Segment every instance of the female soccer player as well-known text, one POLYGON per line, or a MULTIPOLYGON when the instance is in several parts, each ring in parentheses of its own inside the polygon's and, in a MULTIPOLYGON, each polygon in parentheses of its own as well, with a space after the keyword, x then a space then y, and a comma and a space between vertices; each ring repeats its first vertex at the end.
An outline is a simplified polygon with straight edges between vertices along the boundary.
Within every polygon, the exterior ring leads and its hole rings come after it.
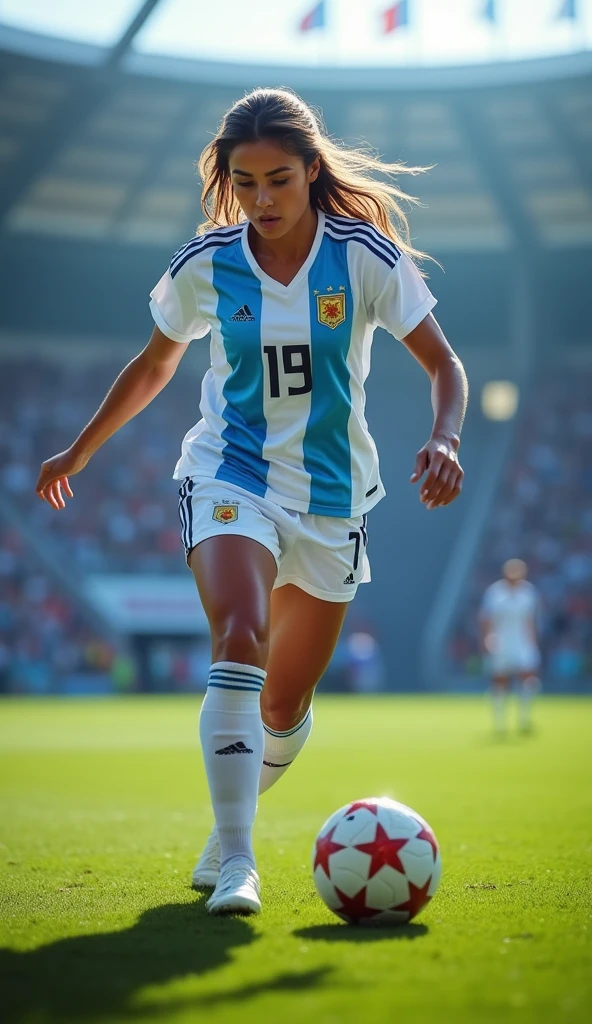
POLYGON ((411 482, 425 476, 420 498, 428 510, 449 504, 460 494, 463 473, 456 458, 466 401, 466 377, 430 311, 436 303, 411 258, 420 255, 398 235, 409 236, 398 200, 408 198, 393 183, 373 179, 371 172, 393 174, 403 169, 333 143, 309 107, 288 90, 257 89, 230 108, 200 161, 207 229, 178 250, 150 297, 155 327, 147 347, 125 367, 92 420, 69 449, 42 464, 36 493, 58 510, 73 493, 68 480, 114 432, 144 408, 171 379, 189 342, 211 333, 211 366, 202 383, 201 420, 186 435, 174 476, 181 481, 179 509, 184 546, 211 629, 213 661, 200 717, 200 736, 216 825, 193 875, 194 885, 216 884, 207 906, 210 913, 258 913, 261 907, 251 839, 258 795, 276 782, 303 747, 312 727, 311 696, 334 651, 348 605, 360 583, 368 580, 366 513, 384 496, 375 447, 363 415, 373 329, 380 324, 404 344, 431 377, 434 420, 431 437, 417 455, 411 482))
POLYGON ((537 673, 540 663, 540 654, 537 637, 540 602, 537 590, 527 579, 528 567, 522 559, 512 558, 505 562, 502 568, 503 578, 489 586, 485 592, 480 615, 483 646, 492 680, 491 692, 496 731, 503 733, 505 729, 505 707, 512 680, 516 678, 519 688, 519 729, 525 733, 531 730, 531 701, 540 686, 537 673))

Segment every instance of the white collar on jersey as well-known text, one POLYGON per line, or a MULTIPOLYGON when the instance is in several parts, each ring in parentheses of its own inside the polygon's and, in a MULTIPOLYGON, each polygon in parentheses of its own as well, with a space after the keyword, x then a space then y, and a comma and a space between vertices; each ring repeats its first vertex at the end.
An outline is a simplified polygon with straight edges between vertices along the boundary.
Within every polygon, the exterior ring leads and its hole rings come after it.
POLYGON ((241 238, 244 255, 253 273, 268 287, 284 294, 295 289, 308 274, 317 255, 323 238, 325 223, 325 215, 323 211, 317 210, 318 221, 315 236, 309 253, 301 268, 289 284, 285 285, 266 274, 257 262, 251 250, 248 239, 249 220, 245 224, 241 238))

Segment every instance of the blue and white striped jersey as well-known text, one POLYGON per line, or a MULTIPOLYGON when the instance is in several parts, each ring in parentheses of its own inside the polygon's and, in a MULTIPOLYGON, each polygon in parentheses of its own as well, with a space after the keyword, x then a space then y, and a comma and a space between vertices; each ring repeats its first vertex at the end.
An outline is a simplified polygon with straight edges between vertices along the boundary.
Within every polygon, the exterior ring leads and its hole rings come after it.
POLYGON ((379 325, 401 340, 425 318, 436 302, 412 261, 387 237, 367 222, 319 213, 316 235, 307 260, 287 287, 267 275, 257 263, 248 244, 248 223, 212 230, 191 240, 174 255, 171 265, 151 293, 151 313, 162 333, 183 344, 211 333, 211 367, 203 379, 200 409, 203 418, 186 434, 174 477, 200 476, 230 482, 295 511, 347 518, 366 512, 384 496, 376 449, 366 423, 364 384, 370 368, 370 351, 374 328, 379 325))

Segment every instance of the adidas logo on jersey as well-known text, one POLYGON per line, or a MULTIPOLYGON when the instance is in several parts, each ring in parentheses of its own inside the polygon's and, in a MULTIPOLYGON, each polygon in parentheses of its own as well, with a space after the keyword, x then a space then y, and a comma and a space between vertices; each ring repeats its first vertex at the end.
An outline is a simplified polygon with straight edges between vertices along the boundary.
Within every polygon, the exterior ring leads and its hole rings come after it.
POLYGON ((234 315, 230 317, 230 321, 235 322, 242 322, 249 321, 254 322, 255 318, 246 303, 236 311, 234 315))
POLYGON ((252 749, 247 747, 242 741, 238 741, 218 750, 214 752, 218 755, 228 755, 237 753, 242 754, 249 754, 254 753, 252 749))
POLYGON ((355 582, 354 578, 353 573, 350 573, 343 582, 343 583, 347 585, 354 584, 355 582))

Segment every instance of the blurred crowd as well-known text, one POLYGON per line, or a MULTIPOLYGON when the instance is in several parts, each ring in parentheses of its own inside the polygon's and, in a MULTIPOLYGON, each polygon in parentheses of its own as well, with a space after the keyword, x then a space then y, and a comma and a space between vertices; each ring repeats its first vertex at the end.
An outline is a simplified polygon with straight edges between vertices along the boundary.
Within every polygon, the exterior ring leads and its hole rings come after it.
POLYGON ((57 587, 55 582, 27 547, 22 535, 11 529, 5 529, 0 536, 0 692, 43 694, 53 692, 68 692, 69 687, 94 693, 116 688, 127 689, 133 681, 128 673, 132 667, 124 652, 101 636, 85 619, 77 603, 57 587))
POLYGON ((592 371, 587 367, 567 372, 558 371, 534 382, 519 419, 511 458, 488 525, 479 561, 453 635, 451 653, 457 668, 469 674, 482 670, 478 628, 478 611, 486 587, 501 576, 501 564, 509 557, 520 557, 528 563, 530 579, 538 589, 541 599, 540 634, 543 653, 543 678, 569 683, 592 675, 592 371))
POLYGON ((136 683, 135 659, 84 618, 78 601, 63 589, 26 541, 32 534, 76 581, 93 572, 186 572, 180 541, 176 510, 178 485, 171 479, 182 436, 198 415, 199 381, 190 374, 179 374, 147 410, 121 430, 93 459, 88 471, 71 479, 75 497, 59 514, 37 498, 34 491, 41 461, 69 446, 97 407, 127 360, 123 357, 104 359, 97 363, 70 366, 35 358, 3 361, 0 368, 0 493, 22 516, 23 532, 0 521, 0 691, 46 693, 70 686, 77 691, 130 690, 136 683))
POLYGON ((34 489, 41 462, 69 446, 98 406, 127 360, 121 357, 90 365, 60 365, 36 359, 2 364, 0 378, 0 485, 4 494, 22 510, 27 522, 74 572, 152 572, 159 573, 182 572, 184 567, 176 510, 178 484, 171 479, 183 435, 198 417, 199 381, 191 374, 180 372, 146 410, 119 431, 93 458, 87 470, 70 481, 76 497, 58 514, 35 497, 34 489))

